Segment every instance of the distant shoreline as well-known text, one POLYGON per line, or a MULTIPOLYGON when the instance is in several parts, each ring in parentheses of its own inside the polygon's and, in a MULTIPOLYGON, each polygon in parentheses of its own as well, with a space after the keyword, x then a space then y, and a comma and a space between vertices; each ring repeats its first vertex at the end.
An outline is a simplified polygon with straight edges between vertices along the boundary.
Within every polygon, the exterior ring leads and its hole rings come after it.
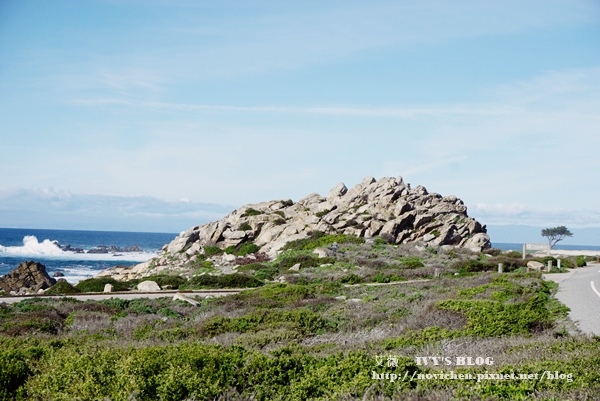
MULTIPOLYGON (((595 252, 593 255, 600 254, 600 246, 588 245, 566 245, 558 244, 551 252, 559 252, 566 255, 585 255, 580 252, 595 252)), ((511 250, 518 251, 522 251, 523 243, 502 243, 498 242, 496 243, 492 241, 492 248, 500 249, 506 251, 511 250)), ((539 243, 543 243, 542 241, 538 241, 539 243)))

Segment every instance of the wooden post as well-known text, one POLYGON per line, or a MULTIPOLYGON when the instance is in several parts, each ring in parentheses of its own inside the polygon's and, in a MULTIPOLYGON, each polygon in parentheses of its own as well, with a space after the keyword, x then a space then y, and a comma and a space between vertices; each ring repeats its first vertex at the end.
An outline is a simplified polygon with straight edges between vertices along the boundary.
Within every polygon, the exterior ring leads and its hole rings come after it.
POLYGON ((557 266, 560 271, 561 268, 561 259, 557 259, 557 266))
POLYGON ((498 266, 498 273, 503 273, 503 263, 499 263, 498 266))
POLYGON ((552 267, 552 262, 550 259, 547 264, 547 271, 550 272, 552 267))
POLYGON ((436 278, 440 277, 440 268, 435 268, 434 271, 434 278, 436 278))

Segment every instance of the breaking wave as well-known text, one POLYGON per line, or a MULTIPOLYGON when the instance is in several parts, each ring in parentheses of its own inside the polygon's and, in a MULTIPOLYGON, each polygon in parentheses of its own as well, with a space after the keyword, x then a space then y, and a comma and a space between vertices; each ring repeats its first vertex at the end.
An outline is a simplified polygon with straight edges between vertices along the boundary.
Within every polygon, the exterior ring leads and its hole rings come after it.
POLYGON ((0 255, 5 256, 13 256, 37 258, 47 258, 52 259, 56 258, 70 260, 93 260, 126 261, 143 262, 155 256, 157 252, 127 252, 89 253, 87 249, 79 252, 64 250, 60 247, 58 241, 46 239, 40 242, 36 236, 30 235, 24 236, 22 246, 6 246, 0 245, 0 255))

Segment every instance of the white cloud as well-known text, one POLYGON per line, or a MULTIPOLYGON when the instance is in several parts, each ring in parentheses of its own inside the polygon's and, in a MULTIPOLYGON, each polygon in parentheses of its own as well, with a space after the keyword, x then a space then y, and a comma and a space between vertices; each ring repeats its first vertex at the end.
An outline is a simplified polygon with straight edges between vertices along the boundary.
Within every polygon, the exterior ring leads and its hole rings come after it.
POLYGON ((495 225, 526 225, 542 227, 564 225, 577 228, 596 227, 600 227, 600 212, 596 211, 580 209, 552 209, 542 208, 530 209, 521 204, 516 203, 512 204, 487 204, 477 203, 474 208, 470 208, 469 214, 484 224, 495 225))
POLYGON ((167 201, 147 196, 138 196, 134 197, 71 193, 67 191, 58 191, 51 188, 0 188, 0 219, 5 225, 22 227, 87 229, 141 230, 171 232, 178 232, 195 225, 218 219, 231 211, 234 207, 192 201, 188 199, 179 201, 167 201))

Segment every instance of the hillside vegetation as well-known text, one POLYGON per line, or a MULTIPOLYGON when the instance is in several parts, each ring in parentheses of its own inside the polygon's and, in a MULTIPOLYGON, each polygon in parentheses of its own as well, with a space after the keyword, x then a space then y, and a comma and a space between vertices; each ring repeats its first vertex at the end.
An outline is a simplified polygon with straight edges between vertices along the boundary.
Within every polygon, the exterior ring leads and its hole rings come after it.
MULTIPOLYGON (((11 305, 0 304, 0 400, 369 400, 400 399, 414 400, 487 399, 592 400, 600 391, 600 340, 577 334, 567 316, 567 309, 553 297, 557 284, 543 280, 539 272, 527 272, 519 255, 492 250, 478 254, 462 249, 389 244, 380 238, 369 241, 349 236, 335 238, 317 235, 289 243, 277 259, 242 264, 233 275, 210 276, 210 266, 199 265, 195 277, 157 276, 164 285, 180 288, 208 288, 253 282, 254 286, 237 295, 220 298, 198 298, 199 306, 169 299, 110 300, 81 302, 67 297, 59 299, 34 298, 11 305), (312 251, 325 247, 331 253, 319 259, 312 251), (513 374, 531 378, 499 379, 493 376, 513 374), (464 379, 435 376, 452 372, 464 379), (504 263, 505 273, 497 274, 497 263, 504 263)), ((94 287, 92 281, 78 285, 80 290, 94 287)))

